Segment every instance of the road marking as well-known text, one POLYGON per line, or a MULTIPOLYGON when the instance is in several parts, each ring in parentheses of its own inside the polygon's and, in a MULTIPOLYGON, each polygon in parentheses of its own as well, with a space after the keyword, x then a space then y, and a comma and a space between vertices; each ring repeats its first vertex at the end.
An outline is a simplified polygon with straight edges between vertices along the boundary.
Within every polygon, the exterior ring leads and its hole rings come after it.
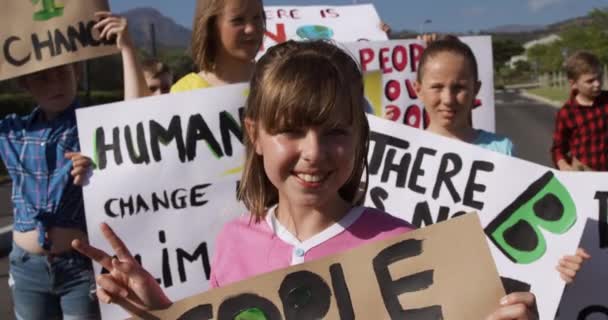
POLYGON ((12 224, 4 227, 2 227, 0 229, 0 234, 7 233, 7 232, 11 232, 13 228, 13 225, 12 224))

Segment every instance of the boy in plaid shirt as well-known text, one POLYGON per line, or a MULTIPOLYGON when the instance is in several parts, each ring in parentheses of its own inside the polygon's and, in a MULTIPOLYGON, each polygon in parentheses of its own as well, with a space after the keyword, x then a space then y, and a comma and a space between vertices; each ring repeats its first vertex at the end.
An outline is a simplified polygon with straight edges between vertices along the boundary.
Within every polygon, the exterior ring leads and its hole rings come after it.
POLYGON ((571 96, 564 104, 557 114, 552 146, 551 150, 554 163, 560 170, 578 170, 608 171, 608 92, 602 90, 602 71, 599 59, 591 53, 580 50, 568 58, 564 64, 571 89, 571 96))

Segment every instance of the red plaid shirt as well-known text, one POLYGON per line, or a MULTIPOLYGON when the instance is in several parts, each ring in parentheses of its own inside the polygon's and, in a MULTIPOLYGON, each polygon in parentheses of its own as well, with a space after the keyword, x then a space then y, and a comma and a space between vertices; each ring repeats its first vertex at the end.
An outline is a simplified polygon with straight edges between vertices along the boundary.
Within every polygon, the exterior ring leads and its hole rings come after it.
POLYGON ((551 150, 553 160, 556 166, 559 160, 566 159, 570 164, 572 157, 576 157, 581 162, 596 171, 608 171, 608 91, 603 91, 594 101, 593 106, 582 106, 575 100, 576 92, 572 93, 569 99, 559 111, 556 116, 555 129, 553 137, 553 145, 551 150))

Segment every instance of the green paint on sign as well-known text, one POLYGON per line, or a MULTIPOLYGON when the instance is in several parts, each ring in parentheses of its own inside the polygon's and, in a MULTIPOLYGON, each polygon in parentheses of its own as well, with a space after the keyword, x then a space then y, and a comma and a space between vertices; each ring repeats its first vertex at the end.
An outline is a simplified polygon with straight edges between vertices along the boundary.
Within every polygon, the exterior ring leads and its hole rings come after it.
POLYGON ((41 2, 42 2, 43 9, 39 11, 34 13, 33 19, 36 21, 46 21, 56 17, 59 17, 63 15, 64 7, 61 5, 55 4, 55 0, 31 0, 34 5, 36 5, 41 2))

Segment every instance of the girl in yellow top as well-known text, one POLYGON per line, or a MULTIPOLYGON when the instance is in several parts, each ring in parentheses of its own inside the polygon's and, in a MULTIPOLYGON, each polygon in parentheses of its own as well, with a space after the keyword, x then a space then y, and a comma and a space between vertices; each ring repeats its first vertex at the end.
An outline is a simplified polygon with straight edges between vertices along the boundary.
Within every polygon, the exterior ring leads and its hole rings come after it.
POLYGON ((198 0, 193 28, 192 45, 192 57, 200 72, 196 73, 190 73, 179 80, 171 87, 171 92, 179 92, 208 87, 243 82, 247 82, 252 74, 255 63, 254 59, 262 43, 265 29, 265 23, 262 0, 198 0))

